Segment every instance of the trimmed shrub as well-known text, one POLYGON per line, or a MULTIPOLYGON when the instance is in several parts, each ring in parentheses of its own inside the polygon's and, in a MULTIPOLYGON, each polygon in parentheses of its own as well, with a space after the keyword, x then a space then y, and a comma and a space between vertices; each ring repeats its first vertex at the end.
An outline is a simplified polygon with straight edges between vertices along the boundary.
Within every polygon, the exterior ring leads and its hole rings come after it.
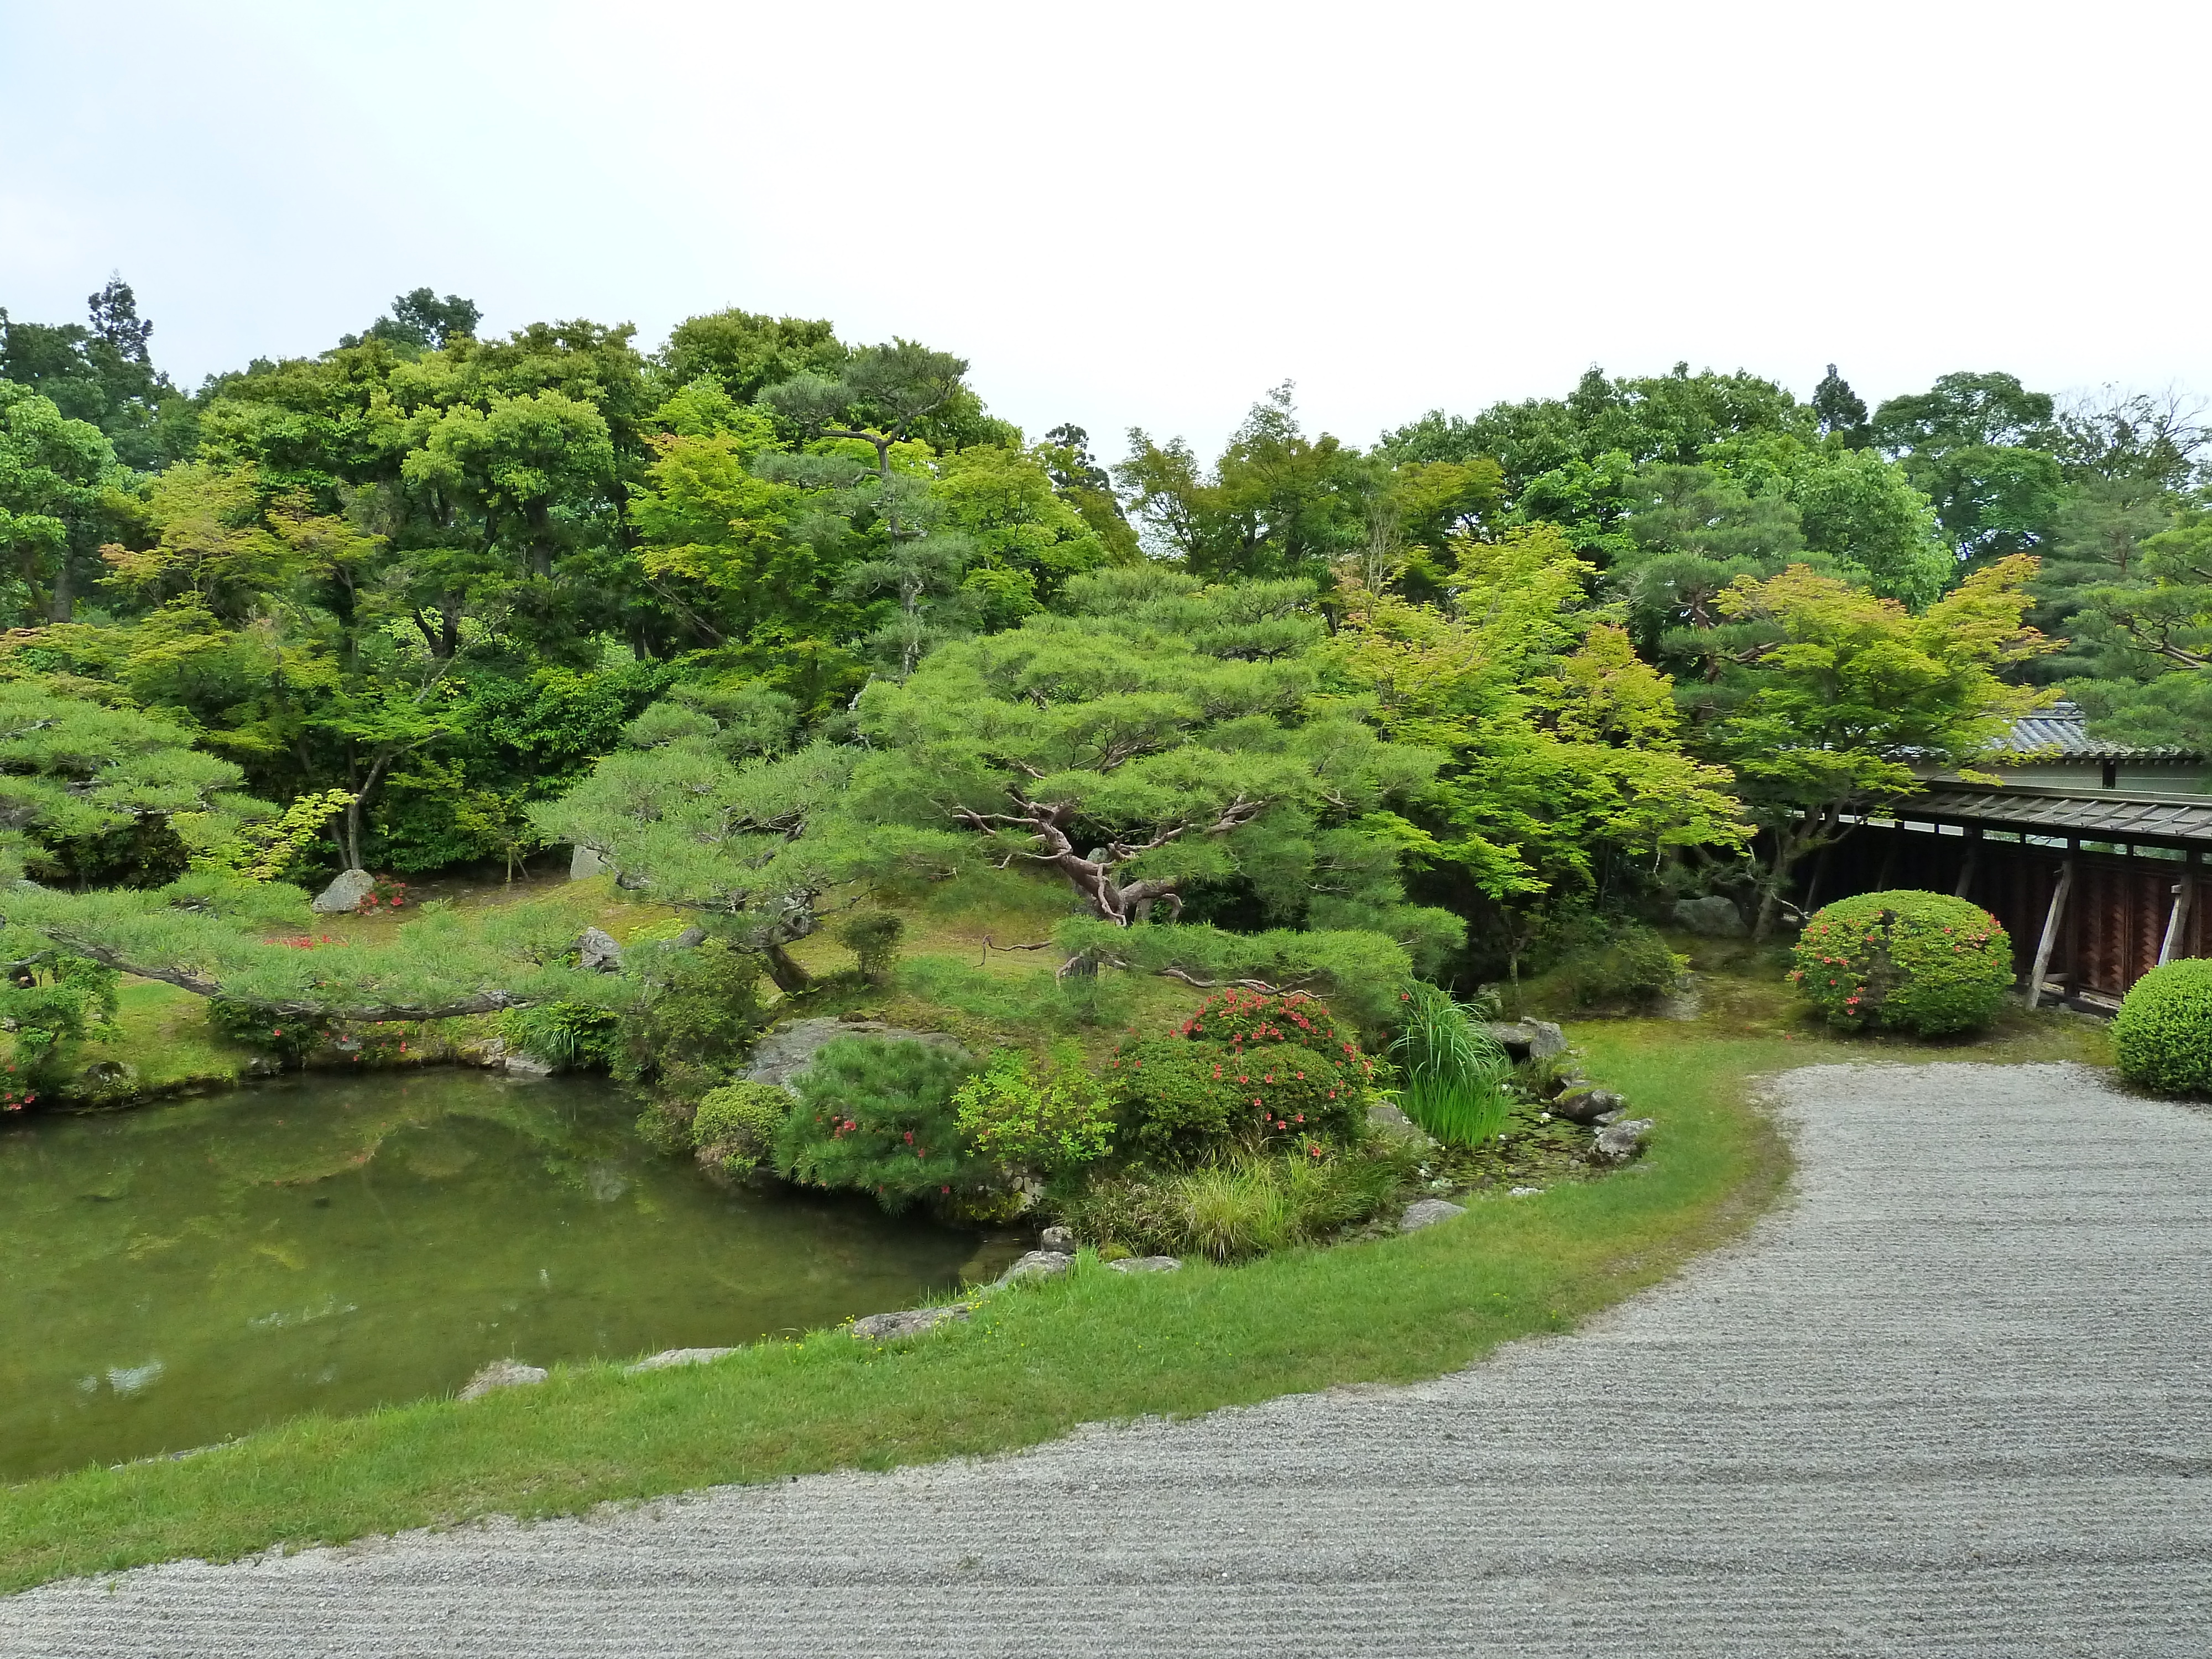
POLYGON ((692 1143, 702 1159, 733 1175, 747 1174, 757 1168, 769 1153, 794 1103, 793 1095, 777 1085, 742 1080, 712 1090, 701 1100, 690 1126, 692 1143))
POLYGON ((1048 1176, 1098 1158, 1109 1150, 1115 1127, 1111 1103, 1103 1085, 1083 1068, 1079 1050, 1057 1053, 1052 1067, 1040 1079, 1020 1050, 1005 1049, 994 1055, 988 1066, 963 1085, 952 1101, 962 1134, 977 1152, 1008 1168, 1048 1176))
POLYGON ((2112 1041, 2119 1071, 2130 1080, 2164 1092, 2212 1094, 2212 960, 2188 959, 2170 962, 2147 973, 2128 993, 2112 1025, 2112 1041))
POLYGON ((839 921, 833 930, 836 939, 855 957, 858 974, 871 984, 882 985, 888 982, 896 964, 904 922, 896 914, 866 909, 839 921))
POLYGON ((896 1212, 920 1200, 958 1200, 996 1184, 990 1163, 966 1151, 951 1102, 956 1091, 974 1069, 963 1057, 940 1046, 914 1041, 840 1036, 823 1046, 797 1080, 799 1102, 775 1134, 775 1164, 786 1177, 805 1186, 870 1192, 887 1211, 896 1212))
POLYGON ((1594 918, 1567 935, 1567 947, 1553 970, 1553 979, 1577 1006, 1645 1004, 1673 990, 1688 963, 1688 958, 1672 953, 1656 931, 1640 922, 1626 921, 1608 925, 1594 918))
POLYGON ((1804 924, 1788 977, 1832 1024, 1847 1030, 1877 1026, 1932 1036, 1972 1030, 1986 1024, 1997 1012, 2014 980, 2011 939, 1993 915, 1966 901, 1923 890, 1893 890, 1847 898, 1824 907, 1804 924))

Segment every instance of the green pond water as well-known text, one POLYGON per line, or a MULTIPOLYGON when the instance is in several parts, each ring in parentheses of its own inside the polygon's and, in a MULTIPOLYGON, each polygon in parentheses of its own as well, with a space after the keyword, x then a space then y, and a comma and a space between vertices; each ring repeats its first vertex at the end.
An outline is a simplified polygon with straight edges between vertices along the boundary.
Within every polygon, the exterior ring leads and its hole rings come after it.
POLYGON ((204 1445, 313 1409, 337 1414, 453 1390, 487 1361, 510 1357, 534 1364, 745 1341, 911 1304, 918 1294, 956 1283, 979 1247, 973 1234, 884 1216, 867 1200, 716 1188, 687 1163, 655 1153, 634 1134, 636 1104, 607 1085, 568 1080, 524 1082, 459 1070, 285 1080, 217 1098, 102 1116, 49 1117, 0 1127, 0 1481, 204 1445))

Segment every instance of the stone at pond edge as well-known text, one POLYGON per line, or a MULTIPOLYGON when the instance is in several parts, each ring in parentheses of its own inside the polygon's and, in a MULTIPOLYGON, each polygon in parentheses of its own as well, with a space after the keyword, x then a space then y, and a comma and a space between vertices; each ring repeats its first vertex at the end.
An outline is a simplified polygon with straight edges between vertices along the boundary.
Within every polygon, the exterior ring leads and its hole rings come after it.
POLYGON ((1434 1145, 1432 1139, 1399 1107, 1387 1103, 1376 1103, 1368 1109, 1366 1121, 1370 1127, 1386 1138, 1425 1146, 1434 1145))
POLYGON ((1170 1256, 1125 1257, 1106 1264, 1109 1270, 1121 1273, 1152 1273, 1178 1271, 1182 1264, 1179 1259, 1170 1256))
POLYGON ((507 1075, 535 1080, 554 1076, 556 1068, 549 1063, 517 1052, 507 1052, 501 1062, 507 1075))
POLYGON ((1066 1274, 1073 1265, 1073 1256, 1055 1250, 1032 1250, 1023 1255, 994 1283, 998 1287, 1031 1279, 1054 1278, 1066 1274))
POLYGON ((570 880, 586 879, 604 873, 608 866, 605 861, 594 848, 578 844, 574 848, 569 874, 570 880))
POLYGON ((1736 905, 1726 897, 1717 896, 1678 900, 1672 913, 1675 924, 1686 931, 1705 937, 1734 938, 1747 937, 1748 930, 1736 905))
POLYGON ((1608 1124, 1598 1132, 1594 1153, 1601 1161, 1616 1164, 1626 1163, 1637 1156, 1655 1124, 1652 1119, 1633 1119, 1608 1124))
POLYGON ((957 1304, 950 1306, 904 1310, 872 1316, 855 1321, 849 1329, 855 1339, 882 1341, 895 1340, 923 1333, 949 1321, 968 1321, 973 1310, 966 1305, 957 1304))
POLYGON ((343 872, 313 900, 312 908, 315 913, 328 915, 347 914, 357 911, 362 902, 374 893, 374 878, 366 870, 353 868, 343 872))
POLYGON ((546 1368, 527 1365, 510 1358, 489 1363, 480 1369, 463 1389, 458 1397, 463 1401, 473 1401, 497 1389, 538 1384, 548 1380, 549 1373, 546 1368))
POLYGON ((603 971, 620 969, 623 956, 623 946, 610 935, 595 927, 584 929, 579 941, 580 967, 587 971, 603 971))
POLYGON ((1401 1233, 1418 1231, 1465 1213, 1465 1207, 1440 1199, 1428 1199, 1418 1201, 1408 1206, 1401 1219, 1399 1225, 1401 1233))
POLYGON ((1613 1092, 1584 1086, 1568 1089, 1550 1103, 1550 1110, 1556 1116, 1585 1126, 1597 1122, 1605 1114, 1616 1111, 1625 1104, 1622 1096, 1613 1092))
POLYGON ((709 1363, 738 1351, 732 1347, 686 1347, 665 1350, 623 1367, 624 1375, 633 1375, 674 1367, 692 1365, 709 1363))
POLYGON ((1073 1230, 1064 1226, 1051 1226, 1042 1230, 1039 1241, 1039 1248, 1043 1250, 1073 1255, 1078 1247, 1073 1230))
POLYGON ((1487 1023, 1483 1028, 1506 1049, 1510 1057, 1516 1062, 1549 1058, 1565 1052, 1567 1046, 1562 1028, 1555 1023, 1534 1019, 1514 1022, 1487 1023))

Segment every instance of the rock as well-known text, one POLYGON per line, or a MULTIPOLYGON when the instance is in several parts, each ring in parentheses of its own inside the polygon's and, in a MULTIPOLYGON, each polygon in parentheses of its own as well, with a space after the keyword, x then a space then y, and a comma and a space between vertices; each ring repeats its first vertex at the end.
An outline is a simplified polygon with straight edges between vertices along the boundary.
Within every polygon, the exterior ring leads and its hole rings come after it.
POLYGON ((548 1380, 549 1373, 545 1368, 528 1365, 510 1358, 492 1362, 481 1368, 461 1390, 459 1398, 464 1401, 472 1401, 497 1389, 539 1384, 548 1380))
POLYGON ((1595 1123, 1606 1113, 1617 1111, 1626 1104, 1621 1095, 1601 1089, 1582 1086, 1565 1090, 1550 1104, 1552 1115, 1585 1126, 1595 1123))
POLYGON ((1124 1258, 1106 1264, 1109 1270, 1121 1273, 1154 1273, 1179 1271, 1182 1264, 1179 1258, 1164 1255, 1124 1258))
POLYGON ((267 1079, 282 1075, 283 1068, 281 1060, 276 1056, 261 1053, 254 1053, 247 1057, 243 1066, 244 1074, 250 1079, 267 1079))
POLYGON ((672 942, 672 948, 685 949, 696 948, 705 941, 708 936, 706 929, 695 924, 685 928, 672 942))
POLYGON ((881 1341, 896 1340, 924 1333, 950 1321, 968 1321, 973 1310, 967 1305, 956 1304, 949 1306, 914 1310, 882 1314, 856 1320, 849 1329, 855 1339, 881 1341))
POLYGON ((738 1351, 733 1347, 685 1347, 665 1350, 623 1367, 624 1374, 633 1375, 675 1367, 693 1365, 709 1363, 738 1351))
POLYGON ((1072 1229, 1064 1226, 1051 1226, 1042 1230, 1040 1237, 1040 1249, 1073 1256, 1079 1248, 1072 1229))
POLYGON ((1374 1104, 1368 1109, 1366 1121, 1370 1128, 1385 1138, 1415 1144, 1425 1147, 1435 1144, 1431 1137, 1399 1107, 1386 1103, 1374 1104))
POLYGON ((840 1036, 863 1035, 896 1040, 915 1040, 965 1054, 957 1041, 945 1034, 916 1031, 894 1027, 878 1020, 849 1021, 826 1017, 792 1022, 769 1033, 755 1046, 742 1079, 792 1089, 795 1078, 807 1068, 822 1045, 840 1036))
POLYGON ((374 878, 366 870, 353 868, 343 872, 313 901, 312 909, 317 914, 333 915, 355 913, 374 891, 374 878))
POLYGON ((578 845, 574 848, 568 878, 572 880, 586 879, 605 873, 609 866, 598 851, 586 846, 578 845))
POLYGON ((504 1070, 508 1076, 534 1080, 550 1078, 555 1074, 556 1068, 551 1064, 518 1052, 509 1052, 505 1054, 501 1062, 504 1070))
POLYGON ((1441 1199, 1431 1198, 1417 1201, 1407 1208, 1399 1224, 1401 1232, 1419 1231, 1465 1213, 1465 1207, 1441 1199))
POLYGON ((1040 1249, 1025 1252, 994 1281, 994 1285, 1000 1287, 1034 1279, 1054 1278, 1065 1275, 1073 1265, 1073 1256, 1058 1251, 1040 1249))
POLYGON ((1517 1186, 1510 1188, 1509 1196, 1516 1197, 1539 1195, 1546 1189, 1534 1187, 1517 1186))
POLYGON ((1722 896, 1680 899, 1674 905, 1673 918, 1677 927, 1707 938, 1747 938, 1749 930, 1735 902, 1722 896))
POLYGON ((1538 1020, 1488 1023, 1484 1029, 1507 1050, 1509 1055, 1515 1062, 1549 1058, 1565 1052, 1567 1046, 1561 1027, 1554 1023, 1538 1020))
POLYGON ((594 927, 585 929, 579 940, 580 966, 585 970, 596 972, 619 969, 623 957, 623 947, 617 941, 599 928, 594 927))
POLYGON ((1655 1125, 1650 1119, 1633 1119, 1610 1123, 1600 1130, 1595 1139, 1595 1155, 1601 1161, 1617 1164, 1629 1162, 1637 1156, 1655 1125))

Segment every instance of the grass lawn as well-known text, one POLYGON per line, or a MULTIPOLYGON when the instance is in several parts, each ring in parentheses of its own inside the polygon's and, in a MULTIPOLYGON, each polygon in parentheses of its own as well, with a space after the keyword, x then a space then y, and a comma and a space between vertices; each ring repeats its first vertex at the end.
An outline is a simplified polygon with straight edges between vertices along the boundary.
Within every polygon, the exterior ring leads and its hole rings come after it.
POLYGON ((1477 1200, 1465 1218, 1408 1237, 1281 1255, 1232 1269, 1194 1264, 1174 1276, 1121 1276, 1086 1264, 1065 1280, 995 1295, 972 1320, 902 1347, 872 1348, 836 1331, 750 1347, 714 1365, 628 1377, 608 1364, 557 1368, 550 1382, 466 1404, 434 1401, 342 1419, 305 1418, 186 1460, 93 1469, 0 1490, 0 1590, 182 1556, 225 1559, 277 1543, 296 1546, 497 1513, 544 1516, 721 1482, 759 1481, 846 1466, 874 1468, 1035 1444, 1086 1421, 1185 1414, 1346 1382, 1416 1381, 1465 1365, 1510 1339, 1567 1328, 1743 1229, 1785 1183, 1787 1152, 1755 1104, 1755 1077, 1817 1060, 2101 1060, 2102 1028, 2077 1016, 2017 1013, 1981 1042, 1937 1045, 1836 1039, 1802 1020, 1767 964, 1737 947, 1697 946, 1705 1007, 1697 1021, 1589 1019, 1570 1028, 1591 1073, 1660 1122, 1648 1156, 1620 1175, 1527 1198, 1477 1200))

